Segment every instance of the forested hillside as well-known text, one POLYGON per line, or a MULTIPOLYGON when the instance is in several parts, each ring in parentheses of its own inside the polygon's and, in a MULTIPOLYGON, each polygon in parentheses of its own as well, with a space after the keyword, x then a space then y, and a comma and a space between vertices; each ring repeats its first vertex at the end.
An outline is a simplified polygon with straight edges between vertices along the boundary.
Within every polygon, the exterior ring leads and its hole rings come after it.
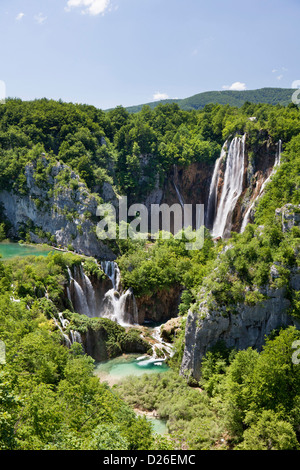
MULTIPOLYGON (((196 110, 204 108, 209 103, 241 107, 246 101, 257 104, 262 103, 276 105, 278 104, 286 106, 290 103, 292 94, 294 90, 278 88, 262 88, 264 89, 239 91, 228 90, 207 92, 200 93, 188 98, 180 99, 169 99, 158 102, 154 102, 146 104, 153 110, 158 104, 166 104, 175 103, 179 105, 182 110, 196 110)), ((126 108, 131 113, 135 113, 141 111, 143 105, 133 106, 126 108)))
MULTIPOLYGON (((92 192, 101 192, 103 183, 108 182, 114 185, 120 194, 127 194, 131 199, 145 197, 155 186, 158 175, 161 183, 173 165, 187 166, 194 162, 207 162, 213 164, 220 152, 222 144, 230 135, 248 133, 253 143, 264 137, 262 130, 268 133, 274 142, 281 138, 285 145, 298 133, 300 128, 298 108, 291 103, 288 107, 245 103, 241 108, 209 104, 199 111, 182 111, 177 104, 160 105, 153 110, 145 106, 140 113, 130 115, 124 108, 119 107, 107 113, 91 106, 79 105, 50 101, 45 99, 32 102, 23 102, 19 100, 9 100, 0 109, 0 133, 1 155, 0 189, 13 189, 21 194, 25 189, 25 180, 24 169, 27 162, 38 161, 35 175, 36 183, 42 185, 46 178, 44 166, 41 161, 41 156, 44 152, 51 163, 48 173, 56 160, 63 162, 76 172, 92 192), (255 115, 256 121, 248 120, 255 115)), ((71 178, 66 171, 61 184, 66 184, 71 178)))
MULTIPOLYGON (((105 112, 93 107, 43 99, 30 102, 11 100, 0 106, 0 196, 5 194, 4 202, 13 200, 23 214, 30 200, 37 207, 40 220, 31 221, 32 205, 21 226, 13 226, 9 204, 0 208, 0 239, 4 240, 13 234, 17 240, 32 241, 34 236, 57 248, 56 234, 43 233, 42 215, 54 210, 51 202, 57 203, 56 218, 65 233, 75 224, 77 231, 71 234, 71 243, 61 250, 77 251, 72 244, 86 239, 98 221, 92 212, 98 203, 127 195, 130 202, 144 203, 153 191, 166 190, 176 169, 189 178, 195 167, 209 186, 216 161, 226 140, 247 135, 247 164, 253 163, 258 154, 262 167, 267 159, 265 148, 272 150, 282 141, 281 158, 262 195, 255 200, 252 219, 243 233, 232 232, 230 239, 214 238, 206 227, 204 247, 196 252, 187 250, 185 242, 171 235, 168 240, 115 240, 107 245, 120 269, 120 290, 114 293, 116 300, 127 288, 142 312, 144 304, 154 305, 152 313, 175 294, 179 300, 175 308, 165 305, 168 314, 177 318, 177 328, 171 335, 174 353, 168 362, 172 370, 162 375, 131 378, 112 389, 94 376, 94 361, 77 341, 68 348, 61 330, 53 320, 61 315, 70 321, 67 333, 73 328, 85 334, 88 329, 98 332, 104 328, 110 350, 121 355, 129 341, 123 329, 108 320, 105 324, 80 314, 68 303, 67 290, 75 280, 70 270, 75 265, 84 267, 84 274, 99 288, 98 280, 108 282, 107 275, 95 264, 102 259, 84 258, 69 254, 0 262, 0 339, 6 344, 6 363, 0 365, 0 445, 2 449, 185 449, 299 449, 299 365, 292 362, 293 344, 299 337, 299 300, 300 111, 296 105, 243 103, 242 107, 208 103, 201 110, 182 110, 178 104, 160 104, 154 108, 145 105, 139 113, 131 113, 121 107, 105 112), (254 318, 247 331, 261 327, 260 309, 270 301, 275 315, 278 302, 280 321, 288 316, 290 323, 283 323, 271 333, 261 348, 236 348, 220 342, 208 344, 199 364, 192 354, 199 349, 200 326, 213 316, 224 325, 240 318, 245 310, 254 318), (147 420, 136 417, 133 408, 155 412, 168 423, 169 439, 154 435, 147 420)), ((221 339, 227 339, 227 329, 222 329, 221 339)), ((206 329, 208 341, 215 338, 206 329)))

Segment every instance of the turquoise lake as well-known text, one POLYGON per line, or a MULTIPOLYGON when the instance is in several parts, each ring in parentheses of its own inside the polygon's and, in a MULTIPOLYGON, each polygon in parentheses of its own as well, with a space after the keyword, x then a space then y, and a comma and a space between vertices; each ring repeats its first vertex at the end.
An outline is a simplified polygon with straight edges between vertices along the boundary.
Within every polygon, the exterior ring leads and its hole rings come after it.
POLYGON ((169 367, 161 360, 155 360, 146 356, 138 357, 135 355, 127 355, 102 363, 97 363, 95 370, 95 374, 100 377, 103 381, 107 381, 111 385, 117 383, 124 378, 128 376, 140 376, 144 374, 155 374, 165 372, 169 370, 169 367))
MULTIPOLYGON (((96 364, 94 374, 99 377, 101 381, 106 381, 111 386, 118 383, 123 379, 129 376, 141 376, 144 374, 156 374, 165 372, 169 370, 169 367, 162 361, 145 356, 128 355, 116 358, 103 363, 96 364)), ((166 424, 164 421, 148 415, 145 418, 152 423, 153 431, 159 434, 164 434, 168 433, 166 424)), ((143 415, 142 413, 138 412, 137 415, 143 415)))
POLYGON ((39 246, 32 246, 15 243, 10 243, 4 242, 0 244, 0 254, 4 260, 8 260, 17 256, 45 256, 52 251, 51 248, 46 248, 39 246))

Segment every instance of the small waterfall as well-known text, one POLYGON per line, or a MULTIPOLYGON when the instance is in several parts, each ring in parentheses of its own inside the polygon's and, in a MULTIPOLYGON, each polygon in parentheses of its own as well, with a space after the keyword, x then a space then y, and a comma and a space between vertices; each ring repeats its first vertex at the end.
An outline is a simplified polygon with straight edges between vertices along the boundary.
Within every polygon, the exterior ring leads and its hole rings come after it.
POLYGON ((70 348, 73 343, 77 342, 82 344, 82 339, 80 334, 78 331, 70 330, 69 334, 70 338, 65 332, 65 330, 68 326, 70 324, 68 320, 64 318, 63 313, 59 311, 58 315, 60 323, 54 318, 54 321, 56 325, 60 331, 64 339, 64 342, 66 346, 70 348))
POLYGON ((106 292, 104 300, 104 310, 101 314, 101 317, 108 318, 116 322, 122 326, 131 326, 136 323, 138 323, 138 313, 136 304, 132 289, 129 289, 124 292, 121 292, 120 281, 120 271, 118 265, 114 262, 106 261, 101 263, 102 268, 105 273, 110 279, 112 283, 112 289, 106 292))
POLYGON ((60 321, 63 329, 64 329, 69 325, 69 321, 66 319, 64 319, 63 314, 64 313, 60 312, 58 313, 59 319, 60 321))
POLYGON ((263 183, 261 187, 260 191, 258 195, 254 200, 246 212, 244 217, 243 220, 241 228, 240 233, 244 232, 246 227, 249 222, 251 211, 253 208, 256 202, 263 194, 266 186, 270 181, 272 177, 281 163, 282 146, 282 142, 280 139, 278 143, 278 148, 276 153, 274 165, 272 170, 270 174, 263 183))
POLYGON ((58 328, 61 333, 62 336, 64 340, 64 344, 69 348, 70 348, 72 343, 71 343, 70 339, 66 333, 65 334, 63 329, 56 319, 55 318, 53 319, 55 324, 58 328))
MULTIPOLYGON (((89 278, 85 273, 82 265, 78 266, 80 267, 74 266, 74 278, 69 268, 68 267, 68 272, 70 281, 74 286, 75 299, 75 303, 80 313, 84 314, 90 317, 96 316, 96 298, 94 289, 91 282, 89 278)), ((67 288, 67 294, 70 301, 71 299, 70 290, 71 289, 67 288)))
POLYGON ((212 237, 224 237, 230 234, 232 223, 232 215, 238 200, 243 190, 244 165, 245 163, 245 144, 246 134, 242 138, 238 137, 235 137, 230 144, 226 161, 226 166, 220 202, 218 206, 212 230, 212 237))
MULTIPOLYGON (((84 314, 90 317, 91 317, 91 313, 88 304, 86 296, 81 286, 77 280, 73 277, 70 269, 68 267, 68 271, 70 282, 74 287, 74 293, 75 297, 74 302, 76 306, 79 313, 84 314)), ((77 271, 75 266, 74 268, 74 274, 76 278, 77 271)))
POLYGON ((185 203, 178 186, 176 183, 177 180, 178 182, 178 172, 177 167, 174 163, 173 170, 174 170, 173 183, 178 199, 180 204, 183 209, 185 204, 185 203))
POLYGON ((184 200, 175 182, 173 182, 175 188, 180 204, 183 209, 185 204, 184 201, 184 200))
POLYGON ((82 265, 78 266, 74 266, 74 276, 68 267, 69 278, 72 289, 67 288, 67 294, 77 312, 85 315, 91 318, 97 317, 102 318, 108 318, 118 323, 123 326, 131 326, 138 323, 138 311, 134 295, 132 289, 122 292, 120 271, 118 265, 113 261, 101 261, 101 268, 112 283, 112 288, 105 293, 103 297, 97 296, 91 281, 85 273, 82 265))
POLYGON ((116 291, 118 291, 120 287, 120 271, 118 266, 117 263, 110 261, 102 261, 101 263, 101 267, 104 272, 109 279, 111 280, 113 287, 116 291))
POLYGON ((255 205, 256 199, 255 199, 250 206, 246 212, 244 217, 243 220, 241 228, 240 233, 242 233, 244 232, 246 227, 249 222, 250 215, 251 211, 255 205))
POLYGON ((80 333, 78 331, 70 330, 71 342, 71 344, 74 344, 76 342, 82 344, 82 339, 80 333))
POLYGON ((154 358, 158 360, 162 353, 165 361, 168 357, 172 357, 173 353, 173 348, 172 344, 170 344, 164 341, 161 336, 161 331, 160 333, 161 327, 159 326, 154 328, 152 335, 153 337, 157 342, 155 345, 154 352, 154 358), (158 349, 161 353, 158 357, 156 350, 158 349))
POLYGON ((72 305, 72 300, 69 286, 68 285, 66 289, 67 293, 68 299, 72 305))
POLYGON ((96 316, 96 312, 97 308, 96 303, 96 298, 94 289, 92 284, 88 276, 84 273, 83 267, 84 266, 80 265, 79 272, 80 277, 82 281, 83 289, 86 299, 87 304, 89 309, 89 314, 88 316, 92 317, 96 316))

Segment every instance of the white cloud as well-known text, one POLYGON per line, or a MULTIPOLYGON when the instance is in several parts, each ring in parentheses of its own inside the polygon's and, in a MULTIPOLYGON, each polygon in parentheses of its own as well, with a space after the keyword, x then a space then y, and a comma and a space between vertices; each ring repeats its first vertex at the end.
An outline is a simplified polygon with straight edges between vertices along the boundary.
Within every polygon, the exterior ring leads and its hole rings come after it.
POLYGON ((100 14, 104 14, 105 12, 108 8, 110 4, 110 0, 68 0, 67 5, 65 9, 66 11, 70 11, 73 8, 80 7, 84 8, 81 11, 82 14, 88 14, 92 16, 95 16, 100 14))
POLYGON ((244 83, 238 82, 234 82, 233 84, 229 86, 225 85, 222 88, 225 90, 242 91, 246 90, 246 84, 244 83))
POLYGON ((158 101, 167 99, 170 97, 165 93, 155 92, 153 95, 153 100, 158 101))
POLYGON ((283 76, 282 74, 278 76, 277 75, 277 80, 280 80, 278 81, 282 80, 283 76))
POLYGON ((35 21, 39 24, 43 24, 46 20, 48 18, 41 13, 38 13, 40 14, 34 16, 35 21))
POLYGON ((0 104, 4 104, 5 103, 6 93, 6 85, 4 81, 0 80, 0 104))
POLYGON ((282 67, 279 69, 274 68, 272 71, 272 73, 276 73, 281 71, 282 72, 286 72, 289 70, 285 67, 282 67))
POLYGON ((23 18, 25 14, 22 12, 21 12, 17 15, 16 20, 19 21, 23 18))

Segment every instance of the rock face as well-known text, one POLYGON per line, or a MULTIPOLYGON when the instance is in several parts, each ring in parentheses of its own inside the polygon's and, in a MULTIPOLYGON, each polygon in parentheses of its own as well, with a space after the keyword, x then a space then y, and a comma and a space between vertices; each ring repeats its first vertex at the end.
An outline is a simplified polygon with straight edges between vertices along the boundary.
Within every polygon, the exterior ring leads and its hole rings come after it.
POLYGON ((97 362, 102 362, 119 356, 123 354, 129 354, 133 353, 138 354, 148 354, 151 350, 151 346, 139 336, 128 333, 124 333, 124 337, 120 343, 115 342, 112 345, 109 336, 108 330, 105 325, 103 325, 99 322, 99 328, 89 328, 86 333, 82 335, 82 339, 85 352, 93 358, 97 362))
MULTIPOLYGON (((264 344, 265 338, 274 330, 279 328, 293 325, 300 329, 300 321, 289 314, 291 305, 290 299, 300 288, 300 268, 296 266, 290 269, 289 281, 288 286, 275 289, 267 286, 259 291, 265 299, 252 305, 244 303, 233 305, 231 311, 223 307, 208 302, 209 294, 203 290, 199 295, 199 303, 197 309, 191 309, 188 313, 185 336, 185 348, 181 368, 181 375, 198 380, 201 375, 201 362, 208 350, 220 341, 224 342, 226 347, 241 350, 251 347, 260 350, 264 344)), ((295 226, 299 226, 300 220, 300 206, 287 205, 282 208, 276 210, 276 214, 282 221, 283 232, 290 230, 295 226)), ((270 266, 270 277, 272 281, 277 280, 280 276, 280 263, 276 262, 270 266)))
POLYGON ((299 226, 300 224, 300 204, 297 208, 292 204, 286 204, 284 207, 276 210, 276 216, 281 219, 283 232, 286 232, 291 230, 293 226, 299 226))
POLYGON ((289 300, 285 298, 286 292, 282 289, 268 291, 268 299, 254 306, 241 305, 236 307, 234 313, 225 313, 221 310, 209 311, 204 302, 200 306, 199 312, 189 312, 187 322, 185 341, 185 347, 183 359, 181 367, 181 375, 199 380, 201 373, 201 361, 207 351, 219 341, 224 341, 226 347, 241 350, 251 347, 260 351, 265 341, 265 336, 270 334, 273 330, 284 326, 295 325, 298 329, 300 326, 300 322, 289 316, 287 312, 290 306, 289 300))
POLYGON ((181 319, 182 318, 178 317, 177 318, 173 318, 166 322, 161 328, 161 336, 163 339, 169 343, 172 343, 177 334, 181 329, 181 319))
MULTIPOLYGON (((206 206, 208 198, 211 178, 213 171, 213 165, 204 163, 193 163, 187 167, 179 167, 175 166, 166 179, 161 197, 160 204, 167 204, 171 206, 174 204, 193 204, 193 228, 196 229, 196 205, 203 204, 206 206)), ((171 231, 173 227, 171 223, 171 231)))
POLYGON ((146 321, 161 322, 166 321, 173 317, 176 317, 178 313, 178 308, 180 301, 181 291, 179 287, 174 287, 166 291, 159 291, 150 296, 145 296, 138 298, 136 298, 136 302, 138 310, 138 323, 142 324, 146 321))
MULTIPOLYGON (((35 163, 27 164, 25 171, 26 181, 26 190, 23 194, 5 191, 0 192, 0 202, 3 206, 5 215, 11 225, 10 236, 18 237, 21 232, 30 234, 30 241, 37 243, 48 243, 52 240, 56 245, 64 248, 71 247, 78 253, 103 259, 116 259, 109 247, 100 242, 95 233, 96 224, 91 218, 96 216, 96 212, 99 201, 95 196, 91 195, 85 184, 79 181, 79 177, 67 166, 59 163, 49 168, 47 180, 42 186, 36 182, 35 173, 35 163), (70 176, 71 187, 61 184, 61 179, 67 171, 70 176)), ((44 162, 45 168, 50 164, 45 158, 44 162)))

